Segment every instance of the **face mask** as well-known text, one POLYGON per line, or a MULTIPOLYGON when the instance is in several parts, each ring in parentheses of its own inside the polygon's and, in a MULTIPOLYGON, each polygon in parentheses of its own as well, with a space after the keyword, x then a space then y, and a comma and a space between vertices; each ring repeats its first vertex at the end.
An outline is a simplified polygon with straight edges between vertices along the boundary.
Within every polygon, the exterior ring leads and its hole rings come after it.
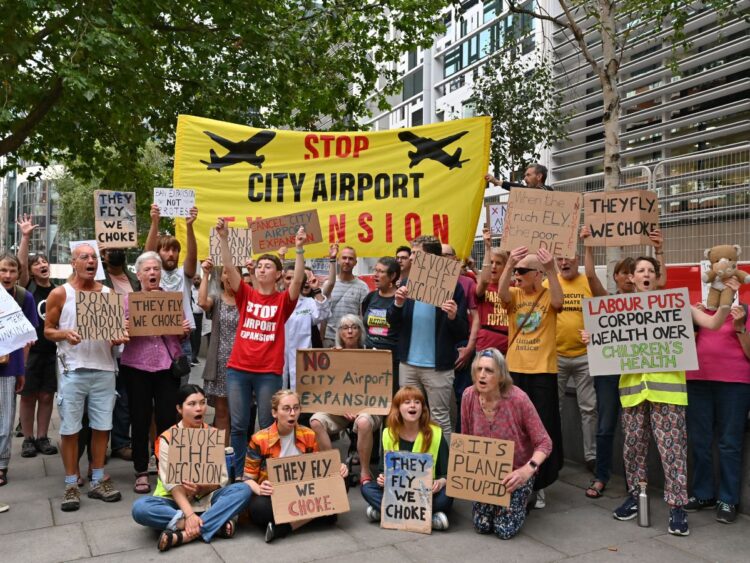
POLYGON ((110 266, 117 267, 122 267, 125 263, 125 255, 124 251, 120 250, 110 250, 107 254, 107 261, 110 266))

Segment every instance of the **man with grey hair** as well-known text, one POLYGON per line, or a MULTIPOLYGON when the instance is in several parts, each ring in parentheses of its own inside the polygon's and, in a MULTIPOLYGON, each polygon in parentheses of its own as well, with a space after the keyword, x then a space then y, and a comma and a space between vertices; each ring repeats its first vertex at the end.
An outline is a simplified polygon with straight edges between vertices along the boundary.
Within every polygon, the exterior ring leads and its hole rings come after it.
POLYGON ((59 398, 58 408, 61 420, 60 431, 63 461, 65 472, 65 492, 61 506, 62 511, 74 511, 80 508, 78 449, 78 434, 81 430, 83 411, 87 403, 89 422, 92 432, 92 453, 89 498, 112 502, 119 501, 121 496, 110 480, 105 478, 103 470, 109 433, 112 427, 113 398, 115 394, 115 364, 112 347, 124 343, 127 339, 110 341, 96 340, 83 340, 77 330, 76 309, 76 291, 107 292, 111 290, 95 280, 98 263, 96 250, 86 243, 74 248, 72 255, 73 274, 65 284, 54 289, 48 297, 44 333, 46 338, 57 343, 57 356, 60 369, 59 398))
MULTIPOLYGON (((357 263, 357 257, 355 249, 349 246, 341 248, 338 258, 339 273, 334 287, 329 298, 331 313, 325 329, 324 340, 324 347, 331 347, 335 346, 335 340, 340 319, 347 314, 361 315, 361 307, 362 303, 369 292, 369 288, 366 283, 353 274, 353 270, 357 263)), ((335 262, 336 258, 330 256, 329 260, 335 262)))

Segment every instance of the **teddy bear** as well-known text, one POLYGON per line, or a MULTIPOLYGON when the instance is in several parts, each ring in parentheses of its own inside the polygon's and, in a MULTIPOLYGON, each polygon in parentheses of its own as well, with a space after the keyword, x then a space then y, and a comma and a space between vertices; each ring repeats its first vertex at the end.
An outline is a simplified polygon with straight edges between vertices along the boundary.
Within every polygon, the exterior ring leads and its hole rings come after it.
POLYGON ((750 283, 750 274, 737 268, 738 259, 741 253, 741 247, 737 245, 718 245, 704 251, 704 255, 710 262, 710 269, 702 274, 702 281, 709 285, 706 307, 709 310, 716 310, 721 306, 731 306, 734 296, 733 290, 725 285, 725 281, 731 278, 735 278, 741 283, 750 283))

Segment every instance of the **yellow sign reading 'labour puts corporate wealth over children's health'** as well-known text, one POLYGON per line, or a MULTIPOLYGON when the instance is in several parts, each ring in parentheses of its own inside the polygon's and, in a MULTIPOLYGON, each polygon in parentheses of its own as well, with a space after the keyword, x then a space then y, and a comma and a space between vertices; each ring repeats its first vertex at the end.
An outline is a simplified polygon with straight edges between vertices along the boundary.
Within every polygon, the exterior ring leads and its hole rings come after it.
MULTIPOLYGON (((178 119, 175 155, 174 188, 195 189, 196 205, 200 211, 195 227, 199 256, 207 256, 210 229, 219 217, 229 217, 231 226, 247 228, 248 222, 317 209, 324 241, 308 245, 308 257, 325 257, 330 243, 353 246, 361 256, 392 255, 396 247, 422 235, 436 235, 443 243, 450 243, 462 257, 469 255, 483 202, 485 174, 488 166, 490 118, 482 117, 452 121, 414 128, 373 132, 315 132, 260 129, 181 114, 178 119)), ((263 233, 266 238, 276 236, 294 246, 294 227, 269 224, 268 230, 279 229, 278 233, 263 233)), ((185 223, 177 221, 177 236, 185 245, 185 223)))

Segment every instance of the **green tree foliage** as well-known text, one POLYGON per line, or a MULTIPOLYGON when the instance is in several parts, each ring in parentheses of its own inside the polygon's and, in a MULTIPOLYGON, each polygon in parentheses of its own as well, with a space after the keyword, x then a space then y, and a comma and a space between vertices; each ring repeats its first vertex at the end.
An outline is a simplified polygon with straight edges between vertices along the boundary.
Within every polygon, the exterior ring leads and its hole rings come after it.
POLYGON ((524 170, 531 163, 539 159, 541 150, 566 137, 569 115, 561 110, 561 97, 555 90, 550 62, 543 58, 520 58, 515 41, 506 39, 507 47, 491 56, 484 65, 481 73, 474 83, 472 95, 465 102, 473 105, 477 114, 492 116, 490 160, 495 176, 500 176, 506 170, 512 178, 514 173, 524 170))
MULTIPOLYGON (((140 0, 18 0, 3 3, 0 30, 0 156, 8 156, 8 167, 16 166, 20 158, 46 164, 52 161, 74 163, 78 175, 92 177, 103 170, 132 167, 147 139, 154 138, 168 154, 178 113, 187 113, 260 126, 312 127, 321 116, 331 116, 334 128, 366 112, 365 99, 373 90, 380 71, 377 66, 418 45, 427 45, 442 26, 440 15, 449 0, 163 0, 148 2, 140 0), (396 39, 389 38, 391 26, 398 31, 396 39)), ((394 70, 388 72, 389 86, 378 94, 380 102, 399 89, 394 70)))

